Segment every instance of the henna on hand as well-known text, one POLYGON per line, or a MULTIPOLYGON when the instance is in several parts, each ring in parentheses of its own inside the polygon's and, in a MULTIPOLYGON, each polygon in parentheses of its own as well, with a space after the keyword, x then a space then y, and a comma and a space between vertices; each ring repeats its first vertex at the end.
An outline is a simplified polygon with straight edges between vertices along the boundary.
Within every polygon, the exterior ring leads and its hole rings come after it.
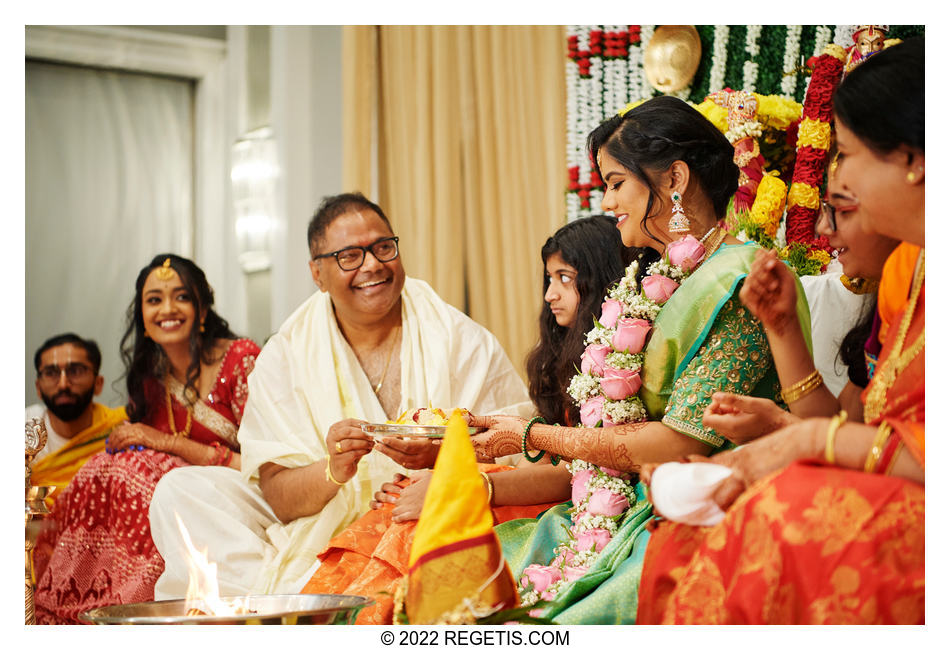
POLYGON ((635 433, 647 426, 650 422, 637 422, 608 428, 591 428, 543 427, 535 426, 530 430, 528 442, 530 447, 543 450, 569 459, 581 459, 602 466, 622 471, 638 471, 639 467, 631 455, 632 439, 635 433))
POLYGON ((491 437, 486 445, 486 452, 494 458, 497 458, 521 452, 521 438, 517 433, 505 430, 497 432, 491 437))

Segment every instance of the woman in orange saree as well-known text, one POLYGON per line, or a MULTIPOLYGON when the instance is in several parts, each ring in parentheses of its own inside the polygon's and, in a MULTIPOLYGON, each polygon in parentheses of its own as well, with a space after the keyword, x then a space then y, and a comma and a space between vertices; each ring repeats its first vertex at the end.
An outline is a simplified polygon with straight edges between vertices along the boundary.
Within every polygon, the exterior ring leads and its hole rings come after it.
MULTIPOLYGON (((861 203, 864 228, 904 241, 886 262, 878 296, 884 343, 876 371, 863 395, 864 424, 845 423, 843 417, 806 419, 737 449, 703 461, 726 465, 734 471, 714 492, 713 499, 727 512, 719 524, 705 528, 661 521, 649 542, 639 594, 638 623, 754 623, 922 624, 924 620, 924 150, 923 43, 916 39, 887 49, 860 66, 844 80, 835 95, 836 129, 841 158, 837 175, 861 203)), ((655 467, 643 468, 648 481, 655 467)))
MULTIPOLYGON (((540 340, 526 361, 530 396, 544 418, 567 425, 579 421, 579 413, 565 390, 584 348, 584 338, 592 320, 600 317, 600 307, 608 287, 622 276, 634 249, 624 249, 614 220, 602 215, 572 221, 558 230, 542 247, 541 258, 544 265, 544 304, 539 318, 540 340)), ((409 572, 409 553, 424 489, 416 488, 404 494, 402 504, 396 495, 411 484, 408 478, 399 476, 395 482, 382 487, 371 510, 334 537, 320 556, 321 564, 302 591, 306 593, 346 593, 373 597, 376 603, 360 612, 357 624, 387 624, 393 621, 393 596, 398 582, 409 572)), ((534 518, 549 507, 570 498, 569 473, 561 466, 529 466, 518 469, 518 480, 504 483, 497 480, 498 473, 512 471, 515 467, 490 464, 478 464, 485 480, 493 486, 492 511, 495 525, 518 518, 534 518), (532 482, 549 484, 542 504, 529 495, 532 482), (557 485, 562 483, 564 489, 558 494, 557 485)))

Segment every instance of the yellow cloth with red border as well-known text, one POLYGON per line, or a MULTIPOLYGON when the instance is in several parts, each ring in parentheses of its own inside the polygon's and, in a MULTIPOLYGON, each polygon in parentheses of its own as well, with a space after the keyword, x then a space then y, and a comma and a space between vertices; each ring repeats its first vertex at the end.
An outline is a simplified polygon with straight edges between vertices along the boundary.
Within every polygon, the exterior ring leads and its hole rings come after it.
POLYGON ((461 416, 456 413, 451 417, 443 444, 436 462, 410 552, 408 581, 405 609, 409 622, 415 624, 429 624, 446 620, 452 612, 465 611, 475 613, 517 606, 519 601, 516 588, 493 528, 494 524, 484 480, 479 473, 467 427, 461 416))

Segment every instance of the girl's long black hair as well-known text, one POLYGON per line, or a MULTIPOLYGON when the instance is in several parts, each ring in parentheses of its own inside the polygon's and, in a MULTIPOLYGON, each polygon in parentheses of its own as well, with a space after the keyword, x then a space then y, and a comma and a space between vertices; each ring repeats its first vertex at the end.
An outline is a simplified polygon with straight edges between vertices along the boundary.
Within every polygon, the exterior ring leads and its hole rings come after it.
MULTIPOLYGON (((542 265, 546 264, 551 254, 560 253, 565 262, 577 271, 575 285, 579 295, 578 311, 572 327, 559 326, 547 303, 542 307, 539 319, 540 336, 538 342, 526 358, 526 369, 530 396, 540 414, 548 423, 575 424, 579 423, 579 411, 566 392, 568 384, 580 365, 580 358, 585 346, 585 335, 600 316, 602 303, 609 287, 621 278, 629 262, 636 257, 641 249, 628 249, 623 244, 614 219, 605 215, 596 215, 575 220, 563 226, 546 241, 541 250, 542 265)), ((543 274, 543 286, 546 293, 550 279, 543 274)))
POLYGON ((228 323, 213 310, 214 295, 203 271, 189 259, 167 253, 155 256, 139 273, 135 285, 135 295, 127 310, 127 327, 121 341, 121 355, 126 369, 124 375, 128 395, 127 414, 131 422, 137 422, 146 418, 157 405, 147 404, 145 397, 145 379, 150 376, 162 383, 169 367, 169 362, 162 348, 150 338, 146 337, 142 312, 143 287, 149 274, 169 260, 171 268, 177 272, 195 309, 197 320, 206 309, 202 332, 197 321, 189 334, 189 346, 191 359, 185 383, 186 393, 194 400, 198 399, 197 385, 201 362, 209 364, 214 362, 214 350, 217 339, 234 339, 238 337, 230 330, 228 323))

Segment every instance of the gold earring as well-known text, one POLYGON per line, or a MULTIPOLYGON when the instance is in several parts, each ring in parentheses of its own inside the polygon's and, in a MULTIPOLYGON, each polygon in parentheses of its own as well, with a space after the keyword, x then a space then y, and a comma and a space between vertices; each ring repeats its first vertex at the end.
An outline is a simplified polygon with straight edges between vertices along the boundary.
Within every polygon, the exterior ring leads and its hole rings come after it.
POLYGON ((906 178, 908 182, 912 183, 916 181, 916 175, 915 173, 911 171, 912 172, 908 172, 906 178))
POLYGON ((199 330, 202 334, 205 330, 204 323, 203 320, 200 324, 200 326, 199 330))
POLYGON ((690 222, 684 211, 681 201, 682 197, 678 192, 673 192, 671 197, 673 202, 672 211, 672 215, 668 224, 668 230, 672 233, 686 233, 690 232, 690 222))

